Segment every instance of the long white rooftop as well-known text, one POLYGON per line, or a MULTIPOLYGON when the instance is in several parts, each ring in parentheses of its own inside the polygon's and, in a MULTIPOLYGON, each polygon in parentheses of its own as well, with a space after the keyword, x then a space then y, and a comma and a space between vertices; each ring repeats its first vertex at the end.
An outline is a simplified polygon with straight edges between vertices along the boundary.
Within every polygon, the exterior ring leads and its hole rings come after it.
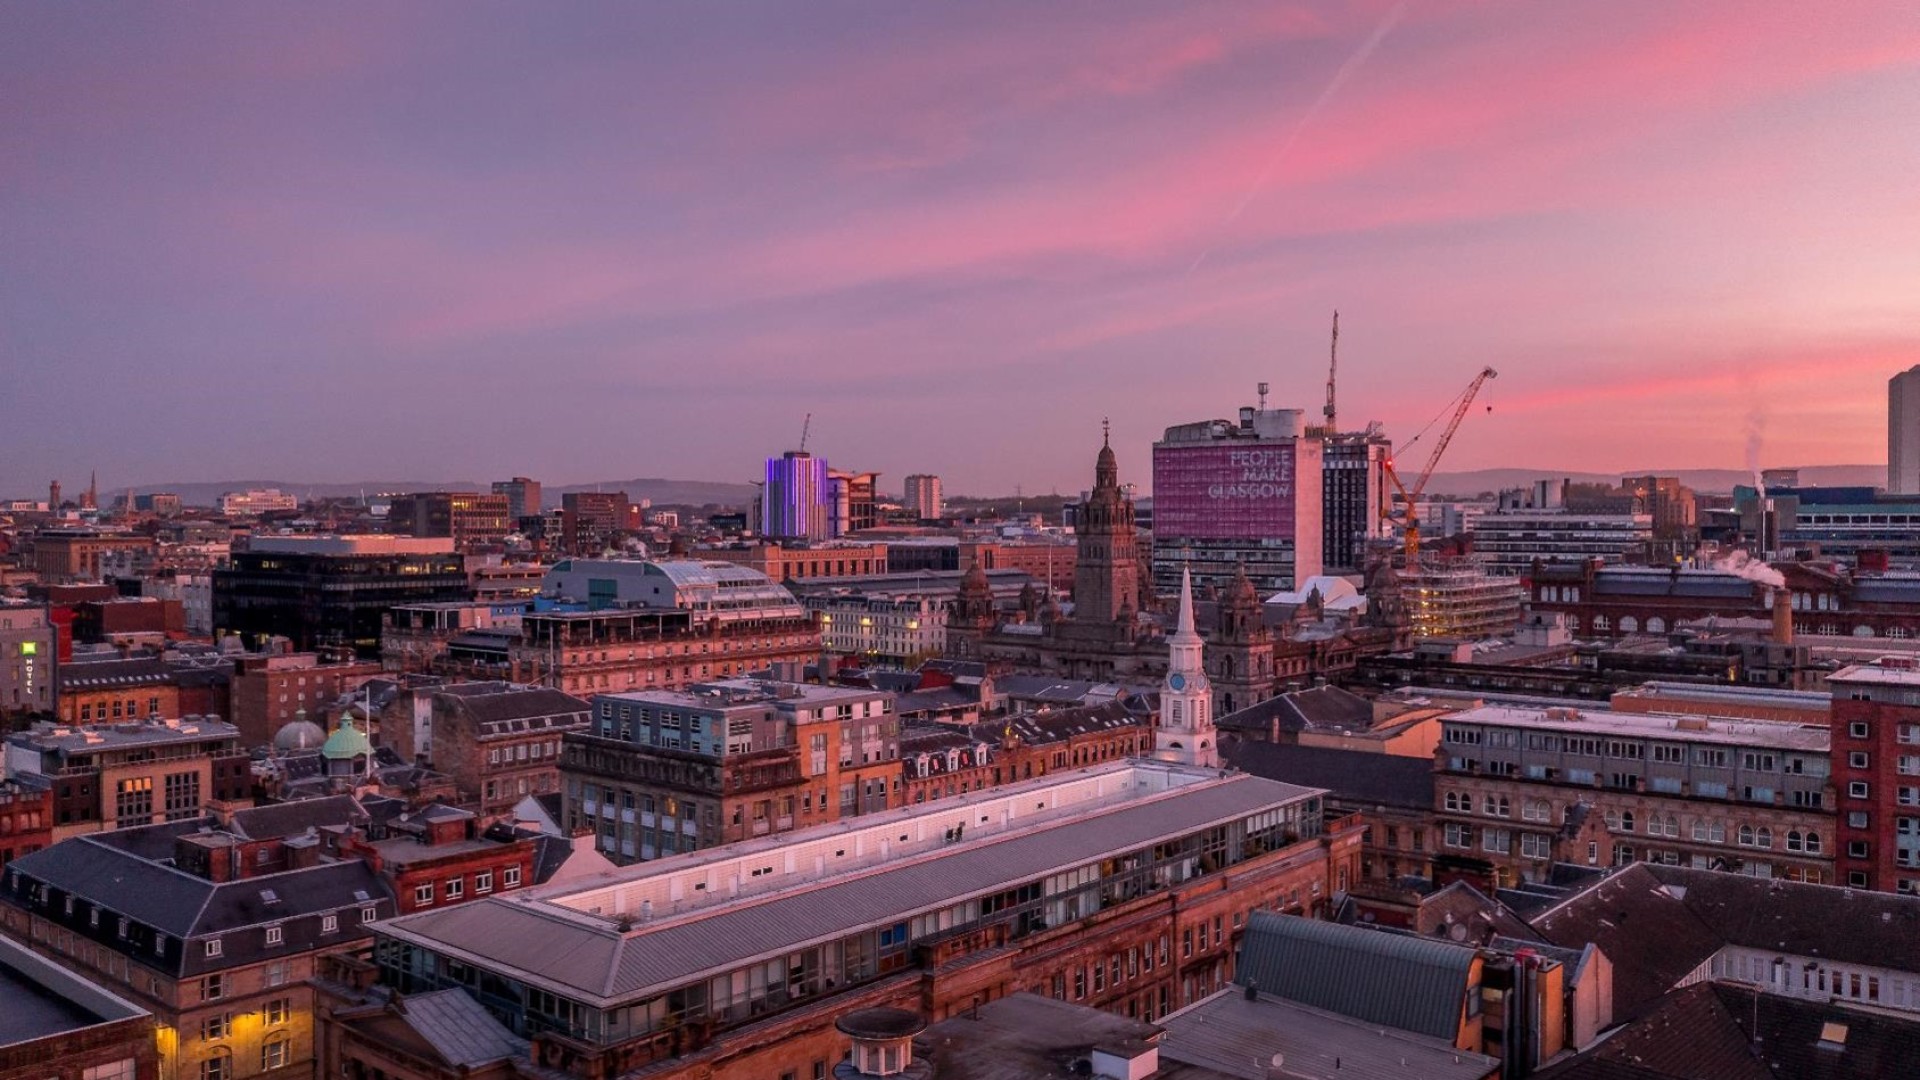
POLYGON ((637 1000, 706 975, 938 910, 967 899, 1254 815, 1301 808, 1323 791, 1244 775, 1132 759, 777 837, 770 837, 621 868, 578 883, 540 888, 399 919, 380 926, 379 933, 497 971, 574 999, 601 1004, 637 1000))

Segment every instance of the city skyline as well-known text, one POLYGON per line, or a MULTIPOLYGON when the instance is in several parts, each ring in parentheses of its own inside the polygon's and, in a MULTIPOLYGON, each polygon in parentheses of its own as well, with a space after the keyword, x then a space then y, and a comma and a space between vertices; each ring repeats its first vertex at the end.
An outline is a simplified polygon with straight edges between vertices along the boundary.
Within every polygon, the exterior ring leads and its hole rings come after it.
POLYGON ((1404 444, 1486 363, 1501 370, 1442 466, 1451 472, 1530 461, 1575 471, 1875 462, 1885 459, 1885 381, 1920 360, 1910 298, 1920 292, 1919 144, 1896 137, 1920 119, 1920 27, 1895 3, 1806 12, 1730 5, 1397 5, 1016 7, 454 8, 186 11, 16 7, 0 15, 0 89, 20 105, 0 129, 0 221, 13 239, 0 301, 0 494, 30 495, 96 466, 107 486, 271 474, 296 484, 406 475, 583 482, 632 474, 739 483, 799 439, 803 413, 814 413, 811 447, 839 466, 939 474, 952 493, 1081 490, 1102 416, 1112 416, 1123 479, 1146 483, 1149 447, 1167 425, 1231 413, 1270 381, 1269 403, 1318 413, 1331 310, 1342 309, 1341 412, 1350 427, 1378 418, 1404 444))

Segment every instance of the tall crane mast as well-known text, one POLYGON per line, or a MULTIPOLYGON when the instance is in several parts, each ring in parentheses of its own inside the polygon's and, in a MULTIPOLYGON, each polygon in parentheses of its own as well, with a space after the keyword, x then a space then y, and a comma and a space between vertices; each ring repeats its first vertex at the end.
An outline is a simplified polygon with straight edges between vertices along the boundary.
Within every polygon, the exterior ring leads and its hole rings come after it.
POLYGON ((1337 347, 1338 339, 1338 309, 1333 312, 1332 334, 1328 380, 1326 384, 1326 402, 1324 408, 1325 427, 1328 437, 1337 434, 1336 399, 1337 347))
MULTIPOLYGON (((1490 366, 1484 368, 1469 384, 1456 401, 1452 415, 1436 441, 1424 468, 1410 490, 1402 481, 1391 458, 1384 462, 1385 472, 1401 496, 1404 516, 1404 548, 1409 565, 1418 557, 1420 549, 1419 521, 1416 504, 1432 477, 1444 453, 1477 394, 1488 380, 1497 377, 1497 372, 1490 366)), ((1392 515, 1390 508, 1383 516, 1390 519, 1392 515)), ((1421 436, 1416 435, 1409 446, 1421 436)))
POLYGON ((803 430, 798 449, 798 453, 805 453, 808 439, 810 432, 811 413, 810 412, 805 415, 803 423, 803 430))

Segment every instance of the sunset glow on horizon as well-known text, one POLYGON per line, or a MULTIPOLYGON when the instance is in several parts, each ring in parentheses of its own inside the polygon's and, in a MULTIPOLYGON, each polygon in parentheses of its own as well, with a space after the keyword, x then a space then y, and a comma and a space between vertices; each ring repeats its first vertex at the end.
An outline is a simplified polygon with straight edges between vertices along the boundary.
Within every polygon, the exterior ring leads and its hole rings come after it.
POLYGON ((941 475, 950 494, 1082 489, 1109 416, 1123 478, 1147 486, 1151 443, 1167 425, 1231 414, 1270 381, 1269 403, 1319 413, 1331 312, 1340 309, 1340 416, 1405 441, 1488 364, 1500 371, 1447 457, 1447 470, 1526 465, 1588 472, 1745 466, 1751 442, 1766 466, 1885 462, 1887 378, 1920 362, 1920 14, 1912 3, 1356 4, 944 4, 120 6, 16 3, 0 14, 0 235, 8 237, 0 304, 0 496, 44 492, 48 479, 96 462, 104 486, 262 477, 298 482, 538 476, 556 484, 640 476, 747 482, 812 419, 809 447, 840 467, 941 475), (86 421, 62 405, 88 394, 86 421))

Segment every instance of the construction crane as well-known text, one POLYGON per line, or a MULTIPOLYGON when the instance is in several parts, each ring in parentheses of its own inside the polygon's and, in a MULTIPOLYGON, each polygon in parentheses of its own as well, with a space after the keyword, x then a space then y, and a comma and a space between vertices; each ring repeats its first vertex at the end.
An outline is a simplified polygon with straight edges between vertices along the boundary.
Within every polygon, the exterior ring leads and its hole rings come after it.
POLYGON ((1325 428, 1329 437, 1338 433, 1335 390, 1336 386, 1338 329, 1338 309, 1333 312, 1332 334, 1328 380, 1326 384, 1326 402, 1324 408, 1325 428))
MULTIPOLYGON (((1425 465, 1411 489, 1402 481, 1390 457, 1384 463, 1385 473, 1399 493, 1402 503, 1402 522, 1404 530, 1404 550, 1409 566, 1417 559, 1420 551, 1419 521, 1416 503, 1423 493, 1450 442, 1477 394, 1487 380, 1497 377, 1497 372, 1490 366, 1482 370, 1452 404, 1452 415, 1436 441, 1425 465)), ((1431 422, 1406 445, 1412 445, 1433 426, 1431 422)), ((1393 518, 1392 507, 1385 507, 1382 519, 1391 522, 1393 518)))
POLYGON ((810 412, 805 415, 803 423, 803 430, 801 438, 799 442, 798 452, 804 454, 806 451, 806 446, 810 432, 811 413, 810 412))

